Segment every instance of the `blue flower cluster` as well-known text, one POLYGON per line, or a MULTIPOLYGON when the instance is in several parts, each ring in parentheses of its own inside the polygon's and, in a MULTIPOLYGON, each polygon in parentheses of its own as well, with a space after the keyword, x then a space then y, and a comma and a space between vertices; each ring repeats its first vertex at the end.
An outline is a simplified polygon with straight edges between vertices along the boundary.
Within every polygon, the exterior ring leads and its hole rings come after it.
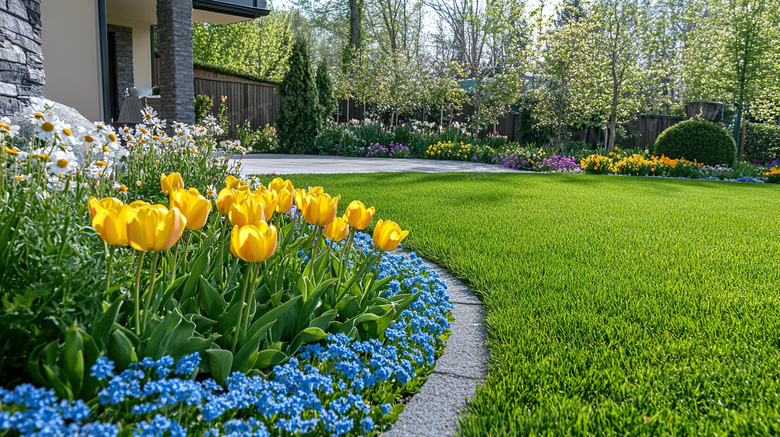
MULTIPOLYGON (((102 356, 92 367, 90 375, 102 382, 104 388, 98 394, 99 403, 92 411, 101 417, 125 415, 126 424, 88 423, 91 411, 83 401, 69 402, 56 400, 53 390, 38 389, 28 384, 20 385, 12 391, 0 390, 0 430, 14 430, 23 435, 80 435, 113 436, 128 428, 138 436, 186 435, 227 436, 267 436, 281 434, 370 435, 384 428, 395 416, 394 401, 415 388, 410 385, 432 370, 436 352, 443 348, 450 323, 449 314, 452 308, 444 282, 413 253, 408 261, 402 256, 384 254, 377 268, 378 279, 394 275, 398 277, 389 283, 388 297, 400 293, 422 293, 386 331, 383 339, 355 341, 342 334, 329 336, 323 344, 310 344, 301 349, 298 355, 282 365, 276 366, 268 377, 235 373, 226 379, 226 388, 211 379, 195 381, 200 360, 199 354, 188 355, 176 361, 168 356, 155 360, 148 357, 117 374, 113 362, 102 356)), ((354 243, 365 254, 377 251, 369 235, 357 232, 354 243)))

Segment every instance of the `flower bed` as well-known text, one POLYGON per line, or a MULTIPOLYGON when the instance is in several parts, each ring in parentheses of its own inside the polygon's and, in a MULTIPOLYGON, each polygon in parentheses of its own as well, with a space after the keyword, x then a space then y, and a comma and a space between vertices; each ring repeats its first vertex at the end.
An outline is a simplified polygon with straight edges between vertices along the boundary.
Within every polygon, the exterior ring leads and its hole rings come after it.
POLYGON ((0 385, 13 388, 0 390, 0 428, 27 435, 54 433, 82 435, 221 435, 305 433, 372 434, 385 428, 404 407, 396 402, 418 388, 447 336, 449 306, 444 284, 415 257, 409 262, 390 254, 409 233, 390 220, 377 220, 371 237, 362 232, 373 222, 375 210, 355 200, 337 217, 339 196, 331 197, 320 187, 296 190, 290 181, 275 178, 265 186, 255 179, 241 180, 230 165, 230 154, 245 152, 238 141, 215 141, 218 128, 207 122, 200 126, 173 125, 173 136, 165 135, 163 122, 150 110, 144 110, 145 123, 116 134, 106 125, 73 128, 60 122, 44 100, 26 112, 36 136, 28 142, 16 136, 18 129, 5 119, 0 126, 4 147, 0 193, 0 250, 4 260, 0 274, 4 305, 0 320, 1 337, 17 340, 2 342, 0 385))

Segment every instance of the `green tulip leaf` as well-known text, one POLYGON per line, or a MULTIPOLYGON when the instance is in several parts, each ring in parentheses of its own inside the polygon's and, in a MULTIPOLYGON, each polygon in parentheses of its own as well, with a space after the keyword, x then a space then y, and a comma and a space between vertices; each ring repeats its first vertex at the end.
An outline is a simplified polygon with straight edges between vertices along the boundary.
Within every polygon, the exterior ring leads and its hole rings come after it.
POLYGON ((214 349, 210 349, 203 352, 208 362, 209 369, 211 373, 212 378, 220 384, 224 384, 225 379, 230 375, 230 371, 233 363, 233 355, 229 350, 214 349))

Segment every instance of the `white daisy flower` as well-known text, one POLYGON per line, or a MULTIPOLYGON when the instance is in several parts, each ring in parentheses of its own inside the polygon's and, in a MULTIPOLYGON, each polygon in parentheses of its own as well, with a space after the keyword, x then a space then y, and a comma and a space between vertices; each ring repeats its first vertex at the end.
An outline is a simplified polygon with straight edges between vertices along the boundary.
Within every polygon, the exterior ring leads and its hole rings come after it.
POLYGON ((51 113, 44 114, 39 112, 34 114, 33 123, 35 126, 34 131, 36 138, 47 142, 55 140, 55 135, 63 129, 62 123, 58 117, 51 113))
POLYGON ((72 151, 66 150, 55 150, 49 157, 49 164, 48 162, 49 169, 53 174, 59 176, 75 171, 78 167, 78 163, 76 155, 72 151))

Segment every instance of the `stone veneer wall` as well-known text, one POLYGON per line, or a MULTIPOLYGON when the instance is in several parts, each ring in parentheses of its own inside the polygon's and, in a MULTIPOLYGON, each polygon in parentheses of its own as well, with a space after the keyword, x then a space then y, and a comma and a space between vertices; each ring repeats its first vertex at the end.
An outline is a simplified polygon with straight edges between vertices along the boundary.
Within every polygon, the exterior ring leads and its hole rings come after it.
POLYGON ((192 0, 157 0, 157 23, 158 47, 160 58, 160 76, 159 81, 161 100, 160 118, 166 119, 170 122, 174 121, 194 124, 194 85, 192 35, 192 0))
POLYGON ((0 115, 10 115, 21 109, 22 105, 32 97, 42 97, 45 78, 42 50, 40 0, 0 0, 0 115))
POLYGON ((107 31, 114 34, 115 48, 114 59, 110 61, 115 63, 116 71, 117 93, 116 98, 117 106, 114 116, 117 117, 125 95, 125 90, 134 86, 133 53, 132 28, 118 25, 108 24, 107 31))

